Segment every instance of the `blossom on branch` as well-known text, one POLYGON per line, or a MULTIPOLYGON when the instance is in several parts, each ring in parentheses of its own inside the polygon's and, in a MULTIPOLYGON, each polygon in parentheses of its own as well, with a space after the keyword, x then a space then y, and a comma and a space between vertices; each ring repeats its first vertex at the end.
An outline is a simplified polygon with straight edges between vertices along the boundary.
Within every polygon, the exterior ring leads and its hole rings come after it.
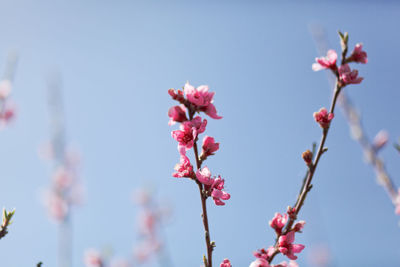
POLYGON ((344 86, 348 84, 360 84, 364 78, 362 77, 358 77, 358 70, 351 70, 348 64, 344 64, 339 67, 339 73, 340 83, 344 86))
POLYGON ((337 53, 334 51, 336 50, 328 50, 327 55, 326 57, 320 57, 315 59, 317 63, 312 64, 312 68, 314 71, 318 71, 323 69, 327 69, 336 70, 337 68, 336 64, 337 58, 337 53))
POLYGON ((351 55, 347 60, 347 62, 353 62, 365 64, 368 62, 367 54, 366 52, 362 50, 363 45, 361 43, 357 43, 359 44, 356 44, 354 49, 351 55))
POLYGON ((314 115, 315 120, 321 127, 321 128, 325 129, 329 128, 331 121, 334 117, 334 114, 332 113, 327 113, 329 112, 325 109, 327 108, 321 108, 318 112, 314 112, 313 117, 314 115))
POLYGON ((229 259, 224 259, 222 263, 221 262, 220 267, 231 267, 231 263, 230 263, 229 259))
POLYGON ((293 244, 293 243, 295 239, 295 231, 291 231, 285 235, 280 236, 279 239, 278 243, 280 252, 285 255, 290 259, 292 260, 296 260, 297 258, 298 257, 293 254, 295 253, 299 253, 303 250, 305 246, 301 244, 293 244))
POLYGON ((205 188, 207 195, 212 197, 215 203, 215 204, 221 206, 226 204, 221 200, 229 200, 230 198, 230 194, 223 191, 224 187, 224 179, 223 179, 219 176, 215 178, 211 178, 211 173, 207 166, 203 168, 198 170, 197 169, 196 176, 198 181, 205 185, 205 188))
POLYGON ((196 88, 187 82, 184 87, 184 92, 189 102, 194 105, 195 109, 198 111, 202 111, 212 118, 217 119, 221 119, 222 117, 218 115, 215 107, 213 103, 214 92, 209 92, 209 87, 206 85, 202 85, 196 88))

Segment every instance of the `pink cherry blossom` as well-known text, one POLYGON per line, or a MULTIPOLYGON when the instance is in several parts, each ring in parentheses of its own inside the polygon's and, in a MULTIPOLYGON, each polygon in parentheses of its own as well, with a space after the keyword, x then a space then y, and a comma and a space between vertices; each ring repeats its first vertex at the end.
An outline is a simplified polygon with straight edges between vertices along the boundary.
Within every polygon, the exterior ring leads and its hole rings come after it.
POLYGON ((339 67, 339 76, 342 86, 344 86, 348 84, 360 84, 364 78, 360 77, 358 77, 358 70, 351 70, 348 64, 344 64, 339 67))
POLYGON ((168 116, 170 117, 170 121, 169 121, 168 125, 173 125, 177 122, 183 122, 188 120, 186 116, 186 109, 184 105, 178 105, 170 108, 168 112, 168 116))
POLYGON ((222 117, 218 115, 215 107, 213 103, 214 92, 209 92, 209 87, 206 85, 202 85, 196 88, 188 83, 186 83, 184 87, 184 92, 189 102, 193 104, 197 110, 205 112, 208 115, 212 118, 217 119, 221 119, 222 117))
POLYGON ((336 50, 329 50, 326 57, 322 57, 318 58, 315 59, 317 63, 312 64, 312 68, 314 71, 318 71, 324 69, 329 69, 336 70, 337 68, 336 64, 337 58, 337 53, 334 51, 336 50))
POLYGON ((223 179, 219 176, 216 178, 211 178, 211 173, 209 169, 206 166, 201 169, 197 170, 196 175, 197 180, 203 184, 204 184, 208 195, 212 197, 215 203, 215 204, 220 206, 226 204, 221 200, 229 200, 231 195, 221 190, 225 189, 224 188, 224 179, 223 179))
POLYGON ((215 153, 219 148, 219 143, 215 143, 215 142, 214 138, 209 136, 205 136, 203 139, 202 149, 201 158, 205 159, 206 158, 211 155, 214 155, 214 151, 215 153))
POLYGON ((180 130, 178 130, 172 131, 172 136, 179 144, 179 146, 184 147, 187 149, 189 149, 193 147, 194 141, 197 137, 197 132, 196 128, 194 128, 190 122, 191 121, 185 121, 187 122, 183 122, 180 126, 180 130))
POLYGON ((314 112, 313 116, 314 116, 316 122, 317 122, 320 124, 321 128, 325 129, 329 128, 331 121, 334 117, 334 114, 332 113, 327 113, 329 112, 325 109, 327 108, 321 108, 318 112, 314 112))
POLYGON ((269 221, 269 225, 274 229, 277 234, 281 234, 282 230, 282 229, 285 225, 287 221, 288 217, 289 216, 285 213, 283 217, 282 214, 278 213, 275 213, 275 215, 273 219, 269 221))
POLYGON ((173 177, 180 178, 186 177, 189 178, 194 176, 193 167, 190 162, 189 158, 185 155, 181 155, 179 164, 176 164, 175 168, 174 168, 176 172, 172 174, 173 177))
POLYGON ((201 120, 203 119, 199 116, 197 116, 191 120, 190 123, 192 126, 192 127, 196 128, 197 134, 203 133, 205 131, 207 123, 207 120, 205 119, 201 120))
POLYGON ((221 262, 220 267, 231 267, 231 263, 230 263, 229 259, 224 259, 222 263, 221 262))
POLYGON ((259 258, 257 259, 250 264, 249 267, 271 267, 268 262, 268 261, 262 258, 259 258))
POLYGON ((366 52, 362 50, 363 46, 361 43, 357 43, 359 44, 356 44, 354 49, 351 55, 348 59, 347 61, 349 62, 353 62, 365 64, 368 62, 367 54, 366 52))
POLYGON ((290 259, 295 261, 298 257, 293 254, 298 253, 299 253, 303 250, 305 246, 301 244, 293 244, 293 243, 295 239, 295 232, 291 230, 288 234, 280 236, 278 241, 279 249, 280 252, 285 255, 290 259))
POLYGON ((103 260, 101 254, 97 250, 93 249, 90 249, 86 251, 84 257, 84 262, 86 266, 87 267, 102 267, 103 265, 103 260))

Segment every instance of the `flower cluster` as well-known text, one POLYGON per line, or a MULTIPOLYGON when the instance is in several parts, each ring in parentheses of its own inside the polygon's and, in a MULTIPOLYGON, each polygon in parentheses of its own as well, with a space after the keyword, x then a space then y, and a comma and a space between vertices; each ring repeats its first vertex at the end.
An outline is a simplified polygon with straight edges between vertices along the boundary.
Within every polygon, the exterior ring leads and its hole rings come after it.
POLYGON ((295 224, 289 230, 288 227, 289 218, 294 218, 295 214, 295 209, 289 208, 287 213, 282 214, 280 213, 275 213, 275 215, 269 222, 270 227, 275 230, 278 240, 275 246, 271 246, 267 249, 261 249, 253 253, 256 258, 256 260, 251 263, 250 267, 268 267, 291 266, 297 266, 295 262, 291 262, 288 266, 286 262, 281 263, 277 265, 270 265, 271 256, 279 252, 287 256, 291 260, 297 260, 295 253, 299 253, 303 250, 305 246, 301 244, 293 244, 295 237, 295 232, 301 232, 305 224, 305 221, 300 221, 295 224))
POLYGON ((209 87, 205 85, 200 86, 196 88, 188 83, 186 83, 182 90, 178 90, 170 89, 168 92, 172 98, 180 103, 180 105, 174 106, 169 109, 168 114, 170 118, 169 125, 173 125, 180 122, 179 130, 172 131, 172 136, 178 143, 178 150, 180 154, 180 162, 175 167, 176 172, 171 175, 177 178, 189 178, 199 181, 204 187, 204 193, 206 197, 212 197, 216 205, 224 205, 223 200, 228 200, 231 196, 223 191, 224 187, 224 180, 221 176, 215 177, 211 177, 211 173, 208 167, 201 168, 202 162, 215 153, 219 148, 219 143, 215 142, 214 138, 210 136, 204 136, 202 144, 202 151, 199 156, 197 149, 197 142, 200 134, 205 132, 208 121, 194 114, 203 112, 214 119, 221 119, 222 117, 218 115, 215 107, 213 103, 214 92, 209 92, 209 87), (197 171, 194 170, 189 158, 186 154, 191 148, 194 148, 197 171))
MULTIPOLYGON (((337 77, 341 87, 343 87, 349 84, 358 84, 362 82, 363 78, 358 76, 358 70, 352 70, 348 64, 352 62, 365 64, 368 62, 367 53, 362 50, 362 44, 356 44, 354 49, 351 55, 346 58, 344 57, 340 66, 341 67, 337 67, 336 61, 338 56, 335 50, 328 50, 326 57, 315 58, 316 62, 312 66, 313 71, 318 71, 324 69, 330 69, 337 77)), ((348 34, 347 33, 344 35, 340 33, 341 40, 344 47, 344 51, 347 51, 348 34)))

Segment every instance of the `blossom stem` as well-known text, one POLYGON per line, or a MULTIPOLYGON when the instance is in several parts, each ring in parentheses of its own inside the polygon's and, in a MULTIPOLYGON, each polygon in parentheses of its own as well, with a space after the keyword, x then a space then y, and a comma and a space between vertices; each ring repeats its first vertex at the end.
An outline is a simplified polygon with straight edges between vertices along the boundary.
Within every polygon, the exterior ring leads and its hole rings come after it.
MULTIPOLYGON (((323 129, 323 132, 316 156, 313 163, 309 168, 307 172, 308 174, 301 193, 299 195, 295 207, 294 216, 290 216, 289 220, 284 230, 277 238, 275 244, 275 249, 272 255, 269 257, 268 262, 271 263, 275 256, 280 253, 278 246, 278 241, 280 236, 285 235, 291 231, 293 225, 297 218, 297 215, 300 211, 303 205, 308 193, 312 187, 311 183, 317 167, 319 161, 321 157, 324 152, 324 147, 329 130, 329 127, 323 129)), ((333 95, 330 109, 329 113, 334 113, 335 108, 338 97, 341 91, 342 87, 339 82, 339 79, 337 79, 335 87, 334 95, 333 95)))
MULTIPOLYGON (((205 233, 205 238, 207 250, 207 257, 204 261, 205 267, 212 267, 212 257, 213 247, 211 243, 209 226, 207 213, 206 196, 204 193, 204 188, 202 183, 200 183, 196 178, 195 180, 199 189, 201 201, 202 209, 202 217, 205 233)), ((198 149, 197 144, 197 137, 194 143, 193 148, 196 161, 196 166, 198 170, 200 170, 202 162, 199 157, 198 149)), ((194 115, 194 111, 190 108, 188 108, 189 115, 189 119, 192 120, 194 115)))

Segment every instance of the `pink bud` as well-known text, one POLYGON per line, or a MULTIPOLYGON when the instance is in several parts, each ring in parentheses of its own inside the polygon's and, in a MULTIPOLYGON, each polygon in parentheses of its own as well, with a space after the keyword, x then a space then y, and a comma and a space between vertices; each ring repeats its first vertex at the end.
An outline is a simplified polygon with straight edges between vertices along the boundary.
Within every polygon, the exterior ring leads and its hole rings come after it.
POLYGON ((329 69, 336 70, 337 68, 336 63, 337 57, 337 53, 334 51, 336 50, 329 50, 326 57, 322 57, 318 58, 315 59, 317 63, 312 64, 312 68, 314 71, 318 71, 324 69, 329 69))
POLYGON ((326 109, 327 108, 321 108, 318 112, 314 112, 313 116, 314 116, 316 122, 317 122, 320 124, 321 128, 325 129, 329 128, 331 121, 334 117, 334 114, 332 113, 328 113, 326 109))

